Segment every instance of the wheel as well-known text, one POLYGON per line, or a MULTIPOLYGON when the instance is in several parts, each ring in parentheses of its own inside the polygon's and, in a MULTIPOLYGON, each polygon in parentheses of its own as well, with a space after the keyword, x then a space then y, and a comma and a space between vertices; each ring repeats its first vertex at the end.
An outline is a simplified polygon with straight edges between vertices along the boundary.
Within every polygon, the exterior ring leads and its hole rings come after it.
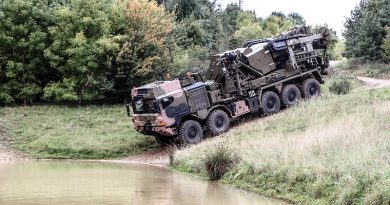
POLYGON ((283 106, 286 107, 290 107, 296 105, 301 98, 301 93, 299 89, 296 85, 292 84, 287 84, 289 85, 284 86, 281 93, 281 101, 283 106))
POLYGON ((229 117, 226 112, 223 111, 218 109, 213 111, 212 111, 208 117, 206 123, 207 128, 209 131, 211 135, 215 136, 225 132, 229 130, 230 125, 230 121, 229 117))
POLYGON ((192 120, 187 120, 180 125, 179 130, 178 137, 182 144, 196 144, 200 142, 203 138, 203 131, 202 127, 199 122, 192 120))
POLYGON ((163 147, 174 143, 174 139, 172 137, 166 136, 155 136, 155 139, 159 145, 160 144, 163 147))
POLYGON ((316 79, 312 78, 308 78, 310 79, 306 79, 302 84, 301 88, 303 97, 308 99, 316 96, 320 95, 320 90, 321 88, 319 83, 316 79))
POLYGON ((281 104, 279 96, 274 92, 272 91, 268 91, 264 93, 263 93, 261 101, 262 103, 262 109, 264 113, 264 114, 269 115, 276 113, 280 110, 280 106, 281 104))

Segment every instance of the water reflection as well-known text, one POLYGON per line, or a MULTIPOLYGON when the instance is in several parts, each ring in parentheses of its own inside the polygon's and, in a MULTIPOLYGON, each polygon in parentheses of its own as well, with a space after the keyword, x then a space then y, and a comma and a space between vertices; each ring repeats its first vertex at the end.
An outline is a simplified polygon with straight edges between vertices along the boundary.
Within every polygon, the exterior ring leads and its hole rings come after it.
POLYGON ((265 198, 215 183, 211 183, 188 175, 177 173, 161 168, 141 165, 94 162, 64 161, 18 161, 10 162, 0 161, 0 205, 30 204, 106 204, 155 205, 188 204, 221 204, 225 205, 248 204, 274 205, 283 203, 265 198))

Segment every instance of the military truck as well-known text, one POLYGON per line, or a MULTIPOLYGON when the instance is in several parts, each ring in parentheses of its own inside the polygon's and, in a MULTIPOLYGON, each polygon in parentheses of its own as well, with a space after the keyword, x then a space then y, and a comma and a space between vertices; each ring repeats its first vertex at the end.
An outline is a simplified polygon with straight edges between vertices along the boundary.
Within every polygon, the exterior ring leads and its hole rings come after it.
POLYGON ((131 90, 132 102, 127 107, 128 112, 133 111, 132 120, 137 131, 148 135, 153 135, 159 143, 165 144, 172 139, 176 139, 185 144, 197 144, 204 138, 206 132, 210 135, 218 135, 229 130, 231 120, 252 113, 262 113, 262 115, 271 115, 276 113, 282 108, 286 108, 296 105, 301 98, 309 99, 320 94, 320 84, 324 83, 323 76, 329 66, 327 54, 327 48, 330 41, 330 31, 326 28, 321 28, 316 32, 311 32, 309 27, 304 26, 295 28, 272 39, 255 40, 247 42, 243 47, 212 56, 210 65, 204 79, 201 74, 189 73, 185 77, 154 82, 131 90))

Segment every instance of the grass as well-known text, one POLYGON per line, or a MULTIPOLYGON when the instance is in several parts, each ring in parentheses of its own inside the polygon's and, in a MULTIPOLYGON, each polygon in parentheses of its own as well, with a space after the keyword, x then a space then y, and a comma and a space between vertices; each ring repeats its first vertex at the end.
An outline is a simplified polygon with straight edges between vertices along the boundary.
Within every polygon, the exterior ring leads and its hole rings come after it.
POLYGON ((312 204, 390 204, 390 89, 354 91, 346 95, 335 95, 328 92, 329 82, 322 97, 311 101, 302 102, 298 106, 269 117, 257 119, 237 126, 224 136, 213 138, 201 144, 177 151, 174 155, 173 167, 179 170, 199 174, 205 176, 207 172, 204 162, 208 155, 220 144, 230 147, 237 155, 240 160, 238 164, 232 168, 222 177, 222 181, 251 191, 297 203, 312 204))
POLYGON ((138 153, 144 150, 157 146, 153 138, 138 134, 132 127, 131 119, 127 117, 124 107, 119 105, 114 106, 94 106, 78 107, 56 106, 44 106, 12 107, 0 108, 0 126, 6 128, 13 147, 24 152, 33 157, 42 158, 63 158, 86 159, 114 158, 138 153))
POLYGON ((209 179, 213 181, 218 180, 230 169, 234 166, 238 160, 238 159, 229 147, 227 147, 222 144, 219 145, 215 147, 216 148, 207 153, 204 162, 205 167, 209 177, 209 179))

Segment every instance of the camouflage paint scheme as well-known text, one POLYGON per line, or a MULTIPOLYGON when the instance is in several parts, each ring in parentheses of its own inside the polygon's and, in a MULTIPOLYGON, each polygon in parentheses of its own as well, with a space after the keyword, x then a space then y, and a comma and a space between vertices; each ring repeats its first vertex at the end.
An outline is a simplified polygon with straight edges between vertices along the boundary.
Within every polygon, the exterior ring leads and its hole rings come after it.
POLYGON ((213 110, 218 109, 225 111, 230 118, 236 118, 249 113, 258 111, 262 108, 261 101, 262 94, 266 91, 272 91, 280 94, 283 87, 288 84, 295 84, 299 86, 305 79, 313 78, 320 83, 324 82, 322 76, 330 65, 325 52, 330 41, 330 31, 326 28, 321 28, 318 33, 311 33, 309 28, 304 26, 296 28, 275 38, 250 41, 240 48, 212 56, 209 68, 206 74, 206 82, 199 75, 189 73, 185 78, 154 82, 131 90, 134 113, 133 118, 134 125, 137 131, 147 134, 156 135, 174 136, 178 134, 178 130, 183 120, 192 119, 198 121, 203 126, 208 116, 213 110))
POLYGON ((161 104, 158 104, 160 112, 156 113, 134 114, 133 117, 133 122, 135 127, 137 131, 144 132, 154 132, 163 135, 169 135, 169 136, 177 134, 176 128, 170 127, 176 124, 176 120, 172 113, 175 113, 177 109, 182 108, 189 110, 186 105, 187 103, 185 94, 182 88, 179 80, 173 80, 171 81, 160 81, 148 84, 141 87, 132 89, 131 93, 133 98, 140 97, 147 99, 152 99, 158 101, 162 101, 165 97, 172 96, 175 100, 167 107, 163 108, 161 104))

